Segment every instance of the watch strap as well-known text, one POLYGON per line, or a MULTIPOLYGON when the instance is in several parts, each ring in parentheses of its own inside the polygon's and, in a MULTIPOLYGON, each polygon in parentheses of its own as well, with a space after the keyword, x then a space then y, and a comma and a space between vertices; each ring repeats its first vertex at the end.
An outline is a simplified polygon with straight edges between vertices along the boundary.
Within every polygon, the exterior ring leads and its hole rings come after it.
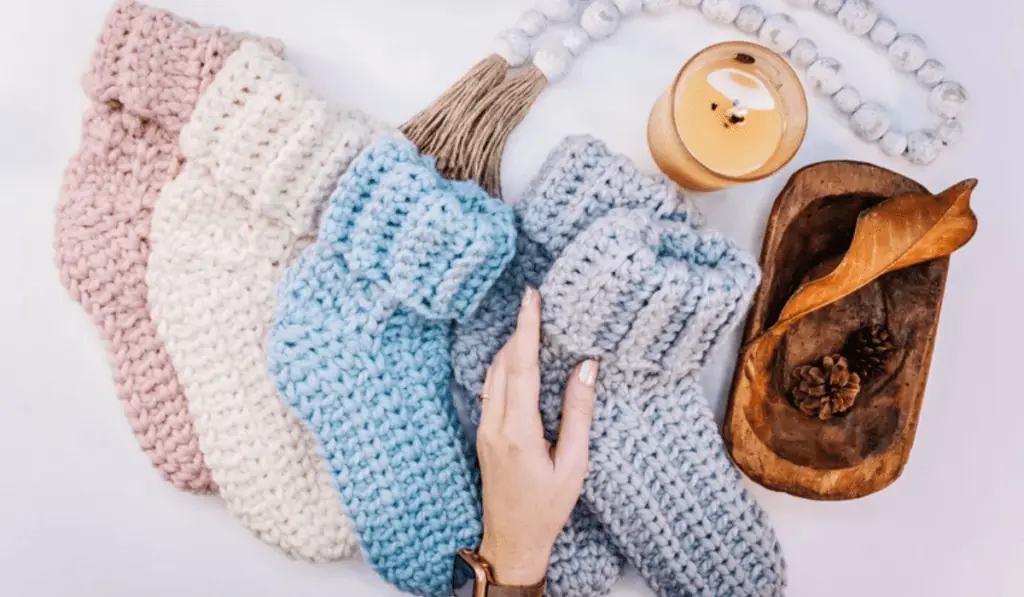
POLYGON ((505 586, 493 584, 489 584, 487 588, 486 597, 544 597, 545 581, 539 583, 531 586, 505 586))

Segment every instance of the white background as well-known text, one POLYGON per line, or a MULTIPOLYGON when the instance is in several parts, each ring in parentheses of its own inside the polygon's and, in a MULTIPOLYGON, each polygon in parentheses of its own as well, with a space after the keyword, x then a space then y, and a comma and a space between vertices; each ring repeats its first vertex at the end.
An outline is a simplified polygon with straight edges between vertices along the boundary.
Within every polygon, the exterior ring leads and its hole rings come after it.
MULTIPOLYGON (((153 596, 396 596, 361 560, 321 567, 289 560, 250 535, 215 499, 175 491, 150 468, 121 414, 98 336, 81 309, 66 296, 52 264, 53 215, 62 169, 78 143, 80 116, 87 104, 78 82, 109 3, 105 0, 27 0, 6 2, 0 24, 0 469, 0 596, 153 596)), ((929 385, 913 455, 900 481, 880 494, 848 503, 818 503, 755 489, 776 525, 790 565, 790 597, 930 596, 1007 597, 1024 595, 1024 393, 1021 381, 1024 205, 1018 149, 1023 141, 1024 8, 1008 0, 879 0, 894 19, 924 36, 938 56, 973 95, 965 142, 927 170, 909 166, 855 140, 828 103, 814 97, 808 140, 787 171, 759 184, 699 198, 711 223, 757 252, 770 203, 793 169, 818 160, 855 157, 907 172, 937 191, 967 176, 981 179, 973 204, 981 222, 978 236, 953 259, 929 385)), ((512 23, 529 2, 465 0, 167 0, 155 4, 200 21, 282 38, 292 58, 327 96, 398 124, 428 103, 489 50, 492 33, 512 23)), ((709 43, 742 37, 735 30, 713 26, 687 8, 665 16, 633 18, 614 38, 585 54, 570 77, 547 91, 511 141, 506 155, 505 192, 509 198, 521 192, 549 149, 567 133, 590 132, 651 169, 644 127, 652 103, 686 58, 709 43)), ((925 92, 910 80, 892 75, 883 56, 815 13, 791 11, 822 47, 847 64, 849 76, 862 90, 896 108, 907 126, 929 123, 925 92)), ((721 349, 707 375, 708 394, 721 416, 737 344, 721 349)), ((651 594, 635 575, 614 590, 619 597, 651 594)), ((780 9, 783 0, 762 3, 780 9)))

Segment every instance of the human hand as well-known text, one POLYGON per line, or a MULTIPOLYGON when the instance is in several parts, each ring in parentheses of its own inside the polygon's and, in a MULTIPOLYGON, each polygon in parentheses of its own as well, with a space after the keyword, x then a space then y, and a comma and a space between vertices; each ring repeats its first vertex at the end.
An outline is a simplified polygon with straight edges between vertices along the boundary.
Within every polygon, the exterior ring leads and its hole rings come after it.
POLYGON ((509 586, 532 586, 544 579, 554 541, 566 523, 580 495, 588 464, 589 432, 593 416, 598 363, 592 359, 579 364, 567 380, 563 404, 561 428, 556 446, 552 447, 545 439, 539 407, 540 294, 536 289, 528 288, 524 294, 515 333, 495 357, 487 372, 483 390, 481 419, 477 436, 477 449, 481 468, 484 518, 484 533, 479 553, 491 565, 497 584, 509 586))

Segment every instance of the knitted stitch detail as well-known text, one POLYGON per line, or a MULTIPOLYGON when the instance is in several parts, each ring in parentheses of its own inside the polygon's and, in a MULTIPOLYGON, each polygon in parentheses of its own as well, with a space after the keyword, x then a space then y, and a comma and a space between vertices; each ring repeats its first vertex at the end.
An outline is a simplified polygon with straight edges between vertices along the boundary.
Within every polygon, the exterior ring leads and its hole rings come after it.
POLYGON ((450 595, 452 560, 459 549, 480 544, 481 520, 477 473, 471 447, 465 442, 450 396, 450 334, 452 320, 467 319, 514 254, 514 218, 511 208, 487 196, 475 183, 445 181, 437 172, 432 159, 421 156, 407 140, 384 139, 365 149, 342 178, 324 217, 318 240, 301 255, 280 286, 276 321, 269 342, 269 368, 285 400, 315 432, 336 479, 367 558, 381 576, 403 591, 428 596, 450 595))
POLYGON ((166 12, 123 1, 109 14, 86 78, 86 91, 94 103, 85 111, 81 146, 65 170, 57 211, 55 235, 55 262, 69 295, 84 307, 105 339, 117 389, 131 427, 156 468, 176 487, 194 491, 213 491, 214 485, 199 449, 185 399, 170 360, 156 334, 148 309, 145 271, 148 258, 151 211, 162 187, 175 176, 183 159, 178 148, 176 124, 191 111, 196 95, 182 91, 201 88, 207 73, 216 72, 241 38, 224 30, 200 30, 166 12), (204 48, 214 45, 225 50, 207 57, 204 48))
MULTIPOLYGON (((519 308, 519 298, 527 285, 539 287, 557 255, 589 224, 615 207, 650 208, 682 221, 693 221, 700 217, 663 178, 639 172, 627 157, 610 153, 604 144, 588 136, 573 136, 565 139, 549 156, 525 194, 515 205, 519 226, 516 258, 471 320, 456 327, 453 354, 456 381, 454 395, 460 410, 467 414, 473 429, 479 422, 479 405, 476 397, 482 390, 486 370, 494 356, 512 333, 519 308)), ((547 593, 550 597, 587 597, 606 594, 621 576, 624 563, 608 536, 585 505, 578 505, 569 523, 557 539, 548 568, 547 593)), ((548 437, 555 438, 556 420, 548 418, 548 437)))
POLYGON ((165 188, 153 214, 152 247, 147 277, 152 316, 182 380, 201 446, 221 494, 231 511, 260 538, 293 556, 315 561, 330 561, 352 556, 358 545, 312 434, 282 403, 266 369, 266 337, 273 319, 277 285, 289 264, 316 234, 316 219, 341 174, 378 128, 365 115, 331 108, 291 66, 262 46, 248 41, 235 52, 201 98, 189 124, 183 130, 180 142, 188 160, 181 174, 165 188))
POLYGON ((521 226, 518 257, 470 321, 457 327, 452 356, 458 381, 467 387, 455 397, 475 395, 493 355, 514 329, 518 299, 525 284, 538 285, 543 299, 542 388, 541 409, 549 439, 558 431, 563 385, 574 364, 589 356, 603 361, 591 441, 590 469, 582 500, 615 544, 661 596, 693 595, 778 597, 785 586, 785 567, 775 534, 729 460, 698 382, 699 369, 716 343, 741 317, 760 276, 754 260, 717 234, 704 228, 692 208, 662 199, 675 188, 660 178, 648 178, 635 185, 619 184, 619 176, 610 176, 611 184, 592 184, 599 178, 588 164, 607 150, 591 138, 570 139, 548 160, 562 166, 546 169, 517 205, 521 226))

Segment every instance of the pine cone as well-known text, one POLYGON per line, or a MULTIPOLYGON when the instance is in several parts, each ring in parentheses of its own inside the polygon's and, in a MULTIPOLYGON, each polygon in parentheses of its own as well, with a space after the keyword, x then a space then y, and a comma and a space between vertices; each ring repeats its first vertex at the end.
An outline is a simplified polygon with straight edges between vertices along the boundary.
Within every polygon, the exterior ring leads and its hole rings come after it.
POLYGON ((851 373, 846 359, 838 355, 823 357, 820 365, 804 365, 795 368, 793 372, 794 382, 790 392, 795 406, 805 414, 825 420, 849 410, 854 404, 860 389, 860 377, 855 373, 851 373))
POLYGON ((864 379, 882 375, 886 373, 888 364, 895 350, 889 330, 883 325, 875 325, 862 328, 850 335, 842 352, 849 362, 851 369, 856 372, 864 379))

